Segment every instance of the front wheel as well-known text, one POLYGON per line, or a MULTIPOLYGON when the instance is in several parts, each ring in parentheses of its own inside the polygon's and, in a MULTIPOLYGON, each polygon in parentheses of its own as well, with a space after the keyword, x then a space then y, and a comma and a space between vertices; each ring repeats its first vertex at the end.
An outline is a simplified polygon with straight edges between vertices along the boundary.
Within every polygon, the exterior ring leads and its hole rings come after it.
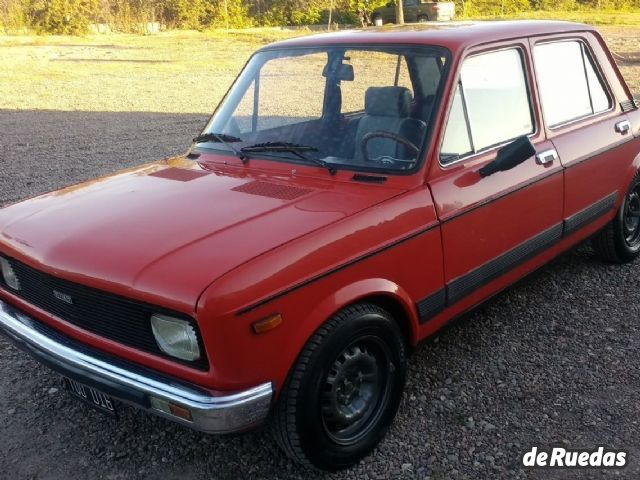
POLYGON ((636 259, 640 253, 640 171, 635 176, 615 217, 592 241, 593 248, 599 256, 606 261, 613 263, 627 263, 636 259))
POLYGON ((323 470, 333 471, 354 465, 381 441, 396 414, 405 383, 406 365, 404 340, 398 326, 386 311, 374 305, 363 303, 348 307, 322 325, 304 347, 278 399, 272 420, 272 426, 278 444, 289 457, 301 464, 323 470))
POLYGON ((383 20, 381 16, 376 14, 376 15, 373 16, 373 22, 374 26, 383 26, 383 20))

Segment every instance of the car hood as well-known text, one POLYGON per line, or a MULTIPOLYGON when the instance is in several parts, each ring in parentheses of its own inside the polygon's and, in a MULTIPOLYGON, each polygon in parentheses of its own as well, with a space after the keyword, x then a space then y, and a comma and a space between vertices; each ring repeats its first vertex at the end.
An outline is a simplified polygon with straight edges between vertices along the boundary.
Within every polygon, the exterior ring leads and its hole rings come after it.
POLYGON ((397 189, 343 182, 297 178, 260 178, 243 169, 207 170, 196 163, 174 159, 148 165, 37 197, 0 210, 0 250, 34 266, 63 278, 140 299, 157 302, 169 308, 193 311, 200 293, 221 275, 261 254, 400 193, 397 189))

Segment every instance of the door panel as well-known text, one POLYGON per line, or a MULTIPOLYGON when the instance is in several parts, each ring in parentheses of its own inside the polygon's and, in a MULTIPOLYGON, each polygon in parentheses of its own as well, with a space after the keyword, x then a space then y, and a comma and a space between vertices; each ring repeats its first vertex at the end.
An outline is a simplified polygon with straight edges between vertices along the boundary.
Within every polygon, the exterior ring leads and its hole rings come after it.
MULTIPOLYGON (((550 229, 552 234, 562 218, 563 193, 562 165, 557 161, 542 166, 532 158, 511 170, 483 178, 478 173, 479 168, 495 157, 495 152, 474 163, 473 167, 459 170, 441 178, 431 184, 438 214, 441 219, 445 260, 445 280, 450 290, 450 304, 471 292, 466 285, 471 284, 476 288, 514 267, 510 260, 498 260, 502 255, 522 245, 521 250, 526 251, 526 255, 516 252, 512 255, 523 261, 525 256, 531 257, 536 244, 526 245, 529 241, 534 242, 537 236, 550 229), (474 271, 484 266, 485 271, 474 271), (495 260, 495 265, 488 264, 495 260)), ((550 142, 539 142, 536 146, 538 153, 554 148, 550 142)))
MULTIPOLYGON (((634 142, 628 142, 634 138, 630 132, 624 135, 616 131, 616 125, 627 118, 624 114, 614 116, 585 127, 553 137, 553 142, 566 169, 565 176, 565 218, 570 218, 591 207, 595 207, 622 187, 630 165, 637 153, 634 142)), ((609 206, 602 214, 613 207, 618 197, 605 204, 609 206)), ((598 217, 594 214, 593 219, 598 217)))
POLYGON ((432 168, 430 186, 441 222, 447 307, 456 312, 469 307, 511 282, 509 272, 520 272, 529 268, 525 263, 543 252, 555 251, 555 245, 562 238, 563 188, 563 168, 555 153, 553 144, 546 140, 544 130, 540 126, 540 113, 527 42, 523 44, 503 44, 490 47, 465 59, 460 70, 458 87, 451 100, 447 124, 441 141, 440 160, 445 165, 432 168), (501 146, 527 134, 539 154, 512 168, 483 178, 478 171, 495 159, 501 146))
POLYGON ((533 54, 544 118, 548 137, 553 143, 565 168, 565 204, 563 216, 565 223, 565 234, 572 234, 611 213, 621 197, 618 190, 623 189, 630 166, 635 156, 631 127, 623 128, 629 120, 624 113, 614 92, 621 91, 619 78, 612 72, 602 46, 592 34, 581 34, 570 37, 556 36, 538 39, 533 46, 533 54))

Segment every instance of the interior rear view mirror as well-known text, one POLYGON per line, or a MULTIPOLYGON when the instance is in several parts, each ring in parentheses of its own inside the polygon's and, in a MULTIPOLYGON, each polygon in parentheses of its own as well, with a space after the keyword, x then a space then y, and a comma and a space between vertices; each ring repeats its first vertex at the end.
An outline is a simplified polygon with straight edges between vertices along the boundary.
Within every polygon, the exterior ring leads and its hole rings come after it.
POLYGON ((329 70, 329 64, 324 67, 322 75, 325 77, 330 77, 334 78, 338 81, 354 81, 354 74, 353 65, 340 63, 333 69, 329 70))

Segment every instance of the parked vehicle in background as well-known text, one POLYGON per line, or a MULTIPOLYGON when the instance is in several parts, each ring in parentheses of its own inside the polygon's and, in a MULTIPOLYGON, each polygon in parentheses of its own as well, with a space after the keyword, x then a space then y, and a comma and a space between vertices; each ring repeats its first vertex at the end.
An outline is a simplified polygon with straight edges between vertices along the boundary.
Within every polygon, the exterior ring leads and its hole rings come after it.
MULTIPOLYGON (((406 23, 410 23, 434 21, 450 21, 454 19, 455 15, 455 2, 450 2, 411 0, 404 0, 403 4, 404 10, 404 18, 406 23)), ((371 16, 374 25, 379 26, 385 23, 396 23, 396 4, 392 0, 383 7, 374 10, 371 16)))
POLYGON ((0 210, 0 332, 61 375, 70 394, 113 416, 121 401, 208 434, 243 431, 268 421, 282 450, 300 464, 330 471, 351 466, 374 449, 385 435, 402 400, 409 348, 581 241, 592 238, 595 252, 608 263, 627 263, 640 254, 640 110, 601 36, 590 26, 560 22, 490 22, 464 26, 404 27, 303 37, 269 45, 253 55, 188 153, 30 199, 0 210))

